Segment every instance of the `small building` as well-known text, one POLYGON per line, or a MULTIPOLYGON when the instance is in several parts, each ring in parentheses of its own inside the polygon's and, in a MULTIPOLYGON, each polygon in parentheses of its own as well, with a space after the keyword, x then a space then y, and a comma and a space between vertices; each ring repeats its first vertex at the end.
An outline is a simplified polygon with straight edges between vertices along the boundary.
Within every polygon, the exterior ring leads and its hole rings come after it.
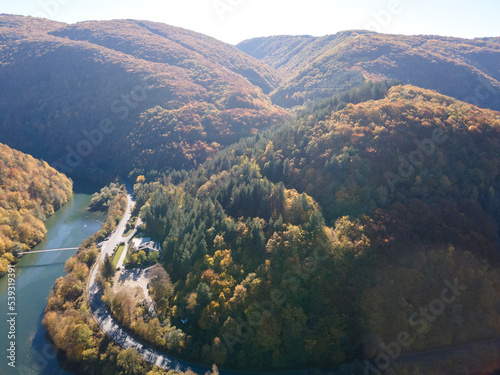
POLYGON ((159 252, 161 247, 159 243, 151 240, 150 238, 134 238, 132 241, 133 249, 137 252, 143 250, 148 256, 150 252, 154 251, 159 252))

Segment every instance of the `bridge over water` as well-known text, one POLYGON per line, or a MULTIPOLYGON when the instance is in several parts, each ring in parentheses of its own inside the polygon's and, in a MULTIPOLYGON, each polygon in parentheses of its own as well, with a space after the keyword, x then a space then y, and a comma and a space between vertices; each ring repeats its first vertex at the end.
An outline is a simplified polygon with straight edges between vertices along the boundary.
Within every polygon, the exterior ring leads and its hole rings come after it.
POLYGON ((67 248, 49 249, 41 250, 22 252, 18 253, 18 255, 22 255, 38 253, 47 252, 61 251, 76 250, 79 248, 77 247, 69 247, 71 248, 67 248))

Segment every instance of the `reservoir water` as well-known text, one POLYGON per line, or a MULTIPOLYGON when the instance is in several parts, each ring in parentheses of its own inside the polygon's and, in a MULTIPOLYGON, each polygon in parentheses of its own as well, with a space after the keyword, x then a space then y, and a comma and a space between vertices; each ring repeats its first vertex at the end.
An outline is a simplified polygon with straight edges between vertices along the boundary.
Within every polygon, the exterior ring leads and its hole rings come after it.
MULTIPOLYGON (((15 368, 9 366, 8 351, 11 340, 7 337, 8 325, 7 285, 8 281, 6 276, 0 279, 0 375, 22 374, 31 375, 59 375, 72 373, 62 369, 50 345, 45 329, 41 323, 49 294, 56 279, 64 275, 64 265, 66 261, 77 250, 31 254, 24 255, 16 266, 16 318, 15 331, 16 357, 15 368)), ((47 234, 44 240, 32 250, 78 247, 83 240, 98 231, 104 218, 104 214, 97 213, 91 213, 86 210, 91 198, 91 194, 76 193, 67 204, 46 221, 47 234)))

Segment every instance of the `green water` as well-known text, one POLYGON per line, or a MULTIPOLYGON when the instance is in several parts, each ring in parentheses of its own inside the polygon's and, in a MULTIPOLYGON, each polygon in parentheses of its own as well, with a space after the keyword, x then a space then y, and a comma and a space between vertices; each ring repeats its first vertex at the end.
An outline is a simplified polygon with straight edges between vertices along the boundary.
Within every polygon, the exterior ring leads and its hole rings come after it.
MULTIPOLYGON (((9 366, 8 352, 9 346, 7 315, 7 277, 0 278, 0 375, 20 374, 35 375, 41 374, 46 375, 72 374, 61 368, 50 345, 46 335, 46 331, 41 323, 48 296, 53 285, 57 278, 64 275, 64 263, 76 250, 24 255, 16 266, 16 343, 16 368, 9 366)), ((33 250, 74 247, 79 246, 83 239, 87 238, 98 230, 104 217, 100 214, 86 212, 91 196, 87 194, 75 194, 71 201, 47 220, 46 225, 48 231, 45 239, 33 250)))

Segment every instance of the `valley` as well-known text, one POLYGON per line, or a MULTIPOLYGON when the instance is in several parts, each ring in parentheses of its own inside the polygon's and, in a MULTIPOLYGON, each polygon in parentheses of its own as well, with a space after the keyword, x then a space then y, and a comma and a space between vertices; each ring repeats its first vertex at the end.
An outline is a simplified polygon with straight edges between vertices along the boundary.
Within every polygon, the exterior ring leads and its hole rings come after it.
POLYGON ((349 374, 490 374, 500 367, 500 252, 500 87, 498 38, 465 39, 448 37, 395 35, 353 30, 325 36, 278 36, 250 39, 233 46, 190 30, 155 22, 136 20, 88 21, 74 24, 4 14, 0 16, 0 81, 8 90, 0 104, 0 273, 19 261, 18 254, 61 235, 46 230, 44 222, 72 207, 73 181, 95 182, 104 188, 87 199, 87 215, 106 216, 101 226, 74 236, 80 247, 54 275, 46 304, 39 302, 37 337, 46 331, 59 357, 49 361, 59 373, 164 375, 173 373, 252 374, 302 373, 349 374))

